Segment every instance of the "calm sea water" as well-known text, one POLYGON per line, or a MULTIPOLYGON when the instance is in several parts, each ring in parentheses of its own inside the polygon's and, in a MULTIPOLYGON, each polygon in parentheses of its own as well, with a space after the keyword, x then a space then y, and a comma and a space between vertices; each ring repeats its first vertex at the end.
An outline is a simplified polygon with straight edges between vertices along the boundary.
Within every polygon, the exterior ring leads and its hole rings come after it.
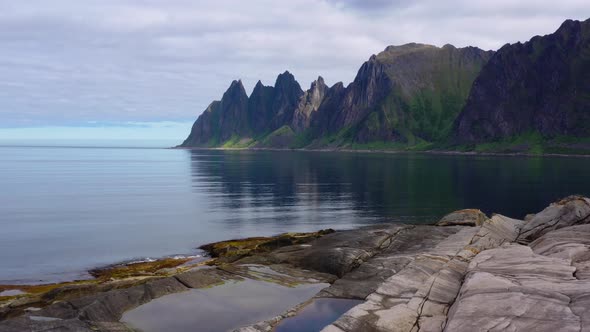
POLYGON ((308 231, 331 227, 341 229, 382 222, 433 223, 446 213, 460 208, 477 207, 488 213, 496 212, 519 218, 530 212, 537 212, 555 199, 574 193, 590 195, 590 158, 542 158, 355 153, 240 151, 197 151, 149 148, 58 147, 4 146, 0 150, 0 283, 52 281, 84 277, 86 269, 123 261, 180 254, 198 254, 197 246, 208 242, 239 237, 274 234, 287 231, 308 231))

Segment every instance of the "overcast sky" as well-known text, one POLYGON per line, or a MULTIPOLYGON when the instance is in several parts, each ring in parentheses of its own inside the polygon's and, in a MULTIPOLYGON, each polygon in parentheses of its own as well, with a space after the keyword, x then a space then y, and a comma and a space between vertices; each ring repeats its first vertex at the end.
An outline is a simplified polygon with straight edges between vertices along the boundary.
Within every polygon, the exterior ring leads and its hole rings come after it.
POLYGON ((171 124, 192 122, 212 100, 219 98, 233 79, 242 79, 249 92, 259 78, 267 85, 273 84, 277 73, 290 70, 305 89, 320 74, 330 84, 342 81, 348 85, 364 60, 388 46, 414 42, 428 43, 440 46, 449 43, 459 47, 471 45, 494 50, 509 42, 525 41, 536 35, 551 33, 567 18, 584 19, 590 17, 589 0, 500 0, 490 1, 460 0, 292 0, 288 1, 266 0, 206 1, 188 0, 0 0, 0 128, 52 126, 124 126, 145 128, 146 123, 171 124))

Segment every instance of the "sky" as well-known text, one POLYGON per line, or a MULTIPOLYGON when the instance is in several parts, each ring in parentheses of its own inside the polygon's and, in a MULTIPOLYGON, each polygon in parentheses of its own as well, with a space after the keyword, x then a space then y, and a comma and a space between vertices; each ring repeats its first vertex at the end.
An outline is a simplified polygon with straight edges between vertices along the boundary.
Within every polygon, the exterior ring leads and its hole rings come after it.
POLYGON ((0 0, 0 139, 43 138, 71 139, 100 137, 145 139, 150 138, 182 139, 187 135, 192 123, 211 101, 219 99, 233 79, 241 79, 249 93, 259 79, 271 86, 279 73, 289 70, 305 89, 319 74, 330 84, 352 81, 361 63, 387 46, 418 42, 440 46, 450 43, 458 47, 471 46, 495 50, 507 44, 554 32, 565 19, 587 19, 590 15, 588 0, 501 0, 491 1, 461 0, 284 0, 219 0, 211 1, 189 0, 0 0))

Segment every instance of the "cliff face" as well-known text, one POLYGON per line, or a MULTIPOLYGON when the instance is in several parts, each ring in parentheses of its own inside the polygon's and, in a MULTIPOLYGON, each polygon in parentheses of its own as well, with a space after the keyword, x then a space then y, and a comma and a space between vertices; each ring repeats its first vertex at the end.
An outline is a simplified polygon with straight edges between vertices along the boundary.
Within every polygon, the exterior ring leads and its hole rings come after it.
POLYGON ((360 69, 353 83, 349 85, 339 103, 319 107, 321 115, 331 114, 328 127, 319 131, 321 135, 337 132, 344 129, 350 131, 342 136, 354 143, 369 143, 375 141, 415 144, 419 140, 432 141, 443 138, 448 134, 453 121, 463 106, 472 83, 483 66, 493 53, 471 47, 458 49, 450 45, 439 48, 431 45, 415 44, 408 44, 401 46, 391 46, 376 56, 372 56, 360 69))
POLYGON ((320 109, 320 112, 333 114, 330 120, 327 133, 335 132, 343 128, 349 127, 356 124, 363 119, 372 108, 387 95, 391 88, 392 83, 385 71, 385 67, 377 60, 376 56, 372 56, 369 60, 363 64, 359 70, 355 79, 346 89, 335 109, 320 109))
POLYGON ((519 43, 503 46, 492 58, 475 81, 466 105, 454 124, 454 140, 459 143, 481 143, 536 132, 546 138, 552 138, 559 135, 576 136, 590 136, 590 20, 583 22, 567 20, 555 33, 541 37, 538 36, 523 44, 519 43))
POLYGON ((249 134, 250 130, 248 123, 247 111, 248 107, 248 97, 243 86, 241 81, 233 81, 228 89, 224 94, 221 100, 212 102, 201 116, 197 120, 194 124, 188 138, 183 142, 182 146, 212 146, 227 141, 234 135, 245 136, 249 134))
POLYGON ((192 128, 191 133, 181 146, 188 147, 211 147, 224 145, 229 142, 235 143, 239 142, 252 143, 258 138, 262 137, 280 128, 286 123, 291 121, 304 93, 292 74, 287 71, 278 76, 274 87, 270 86, 264 86, 259 80, 249 98, 246 93, 241 81, 234 81, 225 93, 220 101, 214 101, 197 120, 192 128))
POLYGON ((298 132, 302 132, 310 127, 312 113, 313 114, 317 112, 325 97, 329 89, 326 85, 323 78, 320 76, 316 81, 312 82, 310 89, 306 91, 300 100, 294 112, 291 127, 298 132))

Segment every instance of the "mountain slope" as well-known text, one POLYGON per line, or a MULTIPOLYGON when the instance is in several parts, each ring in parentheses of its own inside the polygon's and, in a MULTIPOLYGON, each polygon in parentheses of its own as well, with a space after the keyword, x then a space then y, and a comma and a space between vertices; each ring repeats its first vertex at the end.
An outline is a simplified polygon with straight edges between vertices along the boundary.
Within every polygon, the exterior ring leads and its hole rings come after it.
POLYGON ((538 141, 555 139, 562 136, 579 137, 590 137, 590 19, 583 22, 567 20, 554 34, 533 38, 528 42, 505 45, 492 58, 484 68, 474 84, 466 105, 454 124, 454 142, 460 144, 476 144, 513 139, 524 136, 531 137, 538 141))
POLYGON ((247 115, 248 103, 248 97, 241 81, 233 81, 228 89, 224 94, 221 100, 212 102, 194 124, 190 134, 181 146, 215 146, 227 141, 234 136, 248 136, 250 132, 247 115))
POLYGON ((416 140, 433 141, 446 137, 456 116, 460 111, 468 95, 472 82, 494 52, 488 52, 472 47, 458 49, 450 45, 439 48, 434 46, 421 44, 407 44, 400 46, 390 46, 378 55, 372 57, 362 66, 353 82, 346 89, 339 104, 321 106, 318 115, 328 119, 328 125, 320 128, 315 135, 322 136, 329 135, 344 129, 348 131, 340 144, 368 143, 376 141, 414 145, 416 140))

